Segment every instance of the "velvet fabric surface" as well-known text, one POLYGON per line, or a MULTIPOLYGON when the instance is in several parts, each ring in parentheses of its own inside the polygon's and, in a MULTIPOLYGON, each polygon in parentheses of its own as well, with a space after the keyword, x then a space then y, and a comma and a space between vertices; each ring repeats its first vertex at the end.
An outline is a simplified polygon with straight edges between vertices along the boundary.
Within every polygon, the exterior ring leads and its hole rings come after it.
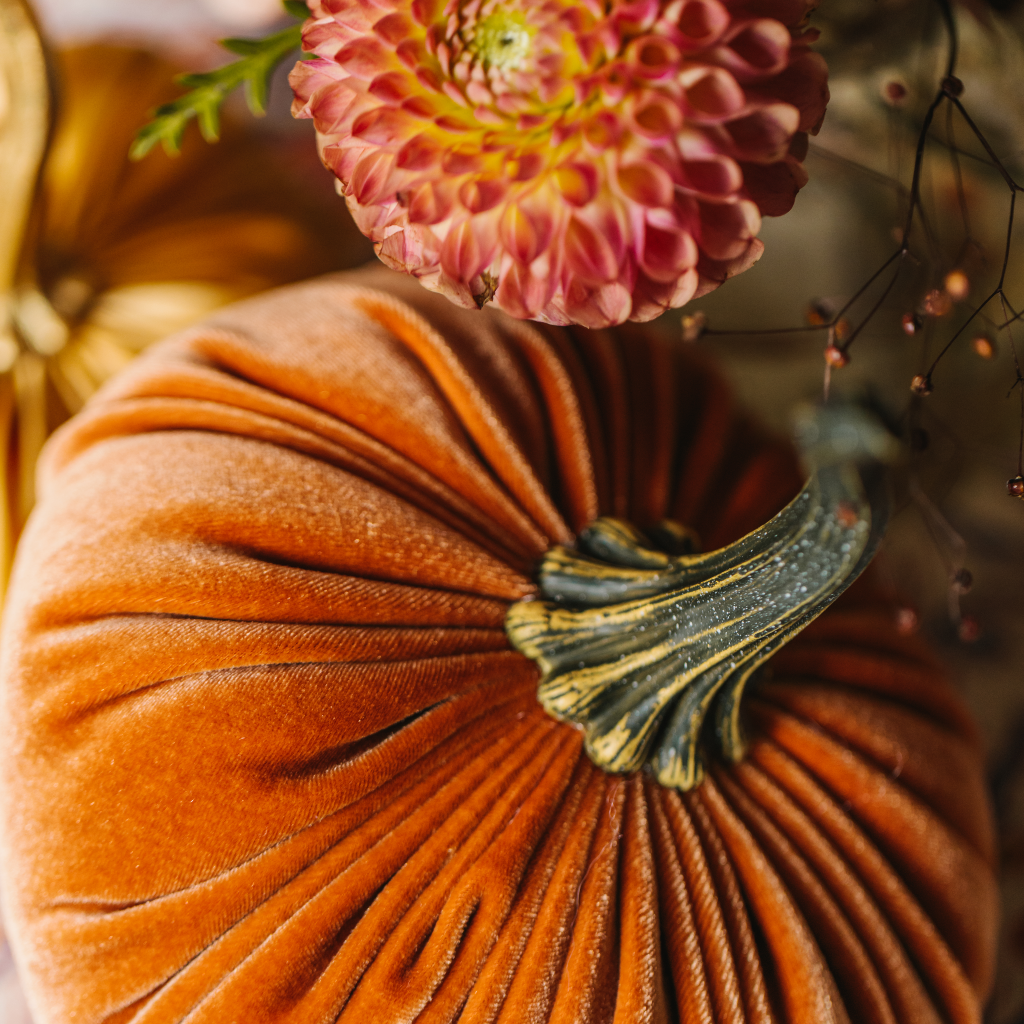
POLYGON ((332 1021, 685 1024, 974 1023, 991 980, 996 909, 992 836, 975 731, 958 698, 915 640, 899 636, 871 583, 862 583, 779 654, 746 703, 751 756, 737 767, 717 766, 692 794, 661 790, 647 775, 607 776, 588 763, 577 730, 549 719, 536 702, 537 668, 507 645, 502 623, 509 604, 532 594, 535 560, 601 513, 646 525, 668 516, 695 528, 709 550, 763 523, 801 484, 788 447, 765 439, 735 412, 718 378, 698 361, 646 334, 561 331, 459 309, 388 272, 373 269, 294 286, 229 308, 147 353, 49 442, 41 480, 44 497, 22 540, 2 633, 3 895, 13 947, 39 1024, 319 1024, 332 1021))

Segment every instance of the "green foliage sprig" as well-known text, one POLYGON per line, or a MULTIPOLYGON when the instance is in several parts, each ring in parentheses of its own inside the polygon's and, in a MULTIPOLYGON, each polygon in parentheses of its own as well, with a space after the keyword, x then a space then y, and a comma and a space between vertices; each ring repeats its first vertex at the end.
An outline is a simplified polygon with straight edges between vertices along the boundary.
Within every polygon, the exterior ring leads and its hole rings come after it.
MULTIPOLYGON (((178 155, 187 124, 195 117, 203 136, 209 142, 218 141, 220 130, 220 108, 228 94, 244 85, 247 103, 254 116, 264 116, 270 79, 277 66, 291 54, 301 48, 301 24, 296 24, 257 40, 233 38, 221 40, 219 45, 242 58, 211 72, 182 74, 174 80, 191 90, 173 101, 157 108, 153 113, 153 119, 139 130, 130 150, 131 159, 140 160, 160 142, 168 155, 178 155)), ((291 16, 304 20, 310 13, 303 0, 285 0, 284 7, 291 16)))

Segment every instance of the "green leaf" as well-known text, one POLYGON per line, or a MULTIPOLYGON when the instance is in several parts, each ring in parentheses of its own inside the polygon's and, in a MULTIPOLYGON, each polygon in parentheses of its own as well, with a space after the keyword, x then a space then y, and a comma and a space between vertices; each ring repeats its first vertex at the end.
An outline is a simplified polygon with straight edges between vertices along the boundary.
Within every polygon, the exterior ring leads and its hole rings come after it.
POLYGON ((219 107, 221 99, 217 97, 212 97, 197 106, 197 117, 201 133, 207 142, 214 142, 218 140, 220 132, 219 119, 219 107))
MULTIPOLYGON (((177 155, 189 121, 196 119, 203 137, 211 143, 219 138, 220 125, 219 120, 220 108, 228 94, 240 86, 244 87, 247 103, 254 115, 261 116, 265 113, 270 80, 276 67, 301 47, 301 25, 294 25, 257 40, 231 39, 222 40, 221 45, 230 52, 240 55, 241 59, 210 72, 183 74, 175 80, 190 90, 177 99, 156 109, 153 113, 153 120, 140 129, 130 149, 131 160, 141 159, 160 142, 169 155, 177 155)), ((286 3, 289 13, 304 19, 308 16, 308 10, 303 2, 286 3)))
POLYGON ((306 3, 301 0, 284 0, 283 5, 286 11, 291 15, 296 18, 304 20, 310 17, 310 13, 306 3))
POLYGON ((220 41, 220 45, 230 52, 243 56, 252 56, 261 53, 261 40, 250 40, 238 38, 228 38, 220 41))

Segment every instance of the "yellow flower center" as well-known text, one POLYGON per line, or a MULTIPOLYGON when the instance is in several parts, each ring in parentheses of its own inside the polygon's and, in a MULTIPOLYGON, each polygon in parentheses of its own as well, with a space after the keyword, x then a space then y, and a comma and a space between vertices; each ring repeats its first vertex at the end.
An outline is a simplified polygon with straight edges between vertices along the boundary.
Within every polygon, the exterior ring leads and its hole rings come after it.
POLYGON ((485 65, 505 71, 515 70, 519 68, 529 53, 532 34, 522 13, 499 10, 484 18, 476 27, 470 47, 485 65))

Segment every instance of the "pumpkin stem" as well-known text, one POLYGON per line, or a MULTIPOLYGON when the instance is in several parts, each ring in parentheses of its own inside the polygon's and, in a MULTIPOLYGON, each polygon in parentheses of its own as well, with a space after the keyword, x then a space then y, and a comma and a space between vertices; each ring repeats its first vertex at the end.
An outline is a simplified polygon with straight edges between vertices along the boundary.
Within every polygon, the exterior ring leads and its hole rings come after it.
POLYGON ((506 618, 506 631, 513 646, 536 662, 542 672, 537 698, 550 715, 583 726, 589 758, 607 772, 631 772, 649 762, 661 784, 686 791, 702 781, 700 735, 710 711, 718 748, 727 760, 740 760, 745 748, 739 715, 742 694, 749 679, 765 660, 819 615, 868 565, 885 530, 889 503, 883 464, 892 461, 896 442, 876 419, 859 407, 842 404, 800 414, 796 440, 811 478, 797 497, 771 521, 725 548, 696 554, 691 532, 670 521, 644 533, 620 519, 600 518, 580 533, 575 550, 557 546, 546 555, 539 570, 541 599, 513 604, 506 618))

